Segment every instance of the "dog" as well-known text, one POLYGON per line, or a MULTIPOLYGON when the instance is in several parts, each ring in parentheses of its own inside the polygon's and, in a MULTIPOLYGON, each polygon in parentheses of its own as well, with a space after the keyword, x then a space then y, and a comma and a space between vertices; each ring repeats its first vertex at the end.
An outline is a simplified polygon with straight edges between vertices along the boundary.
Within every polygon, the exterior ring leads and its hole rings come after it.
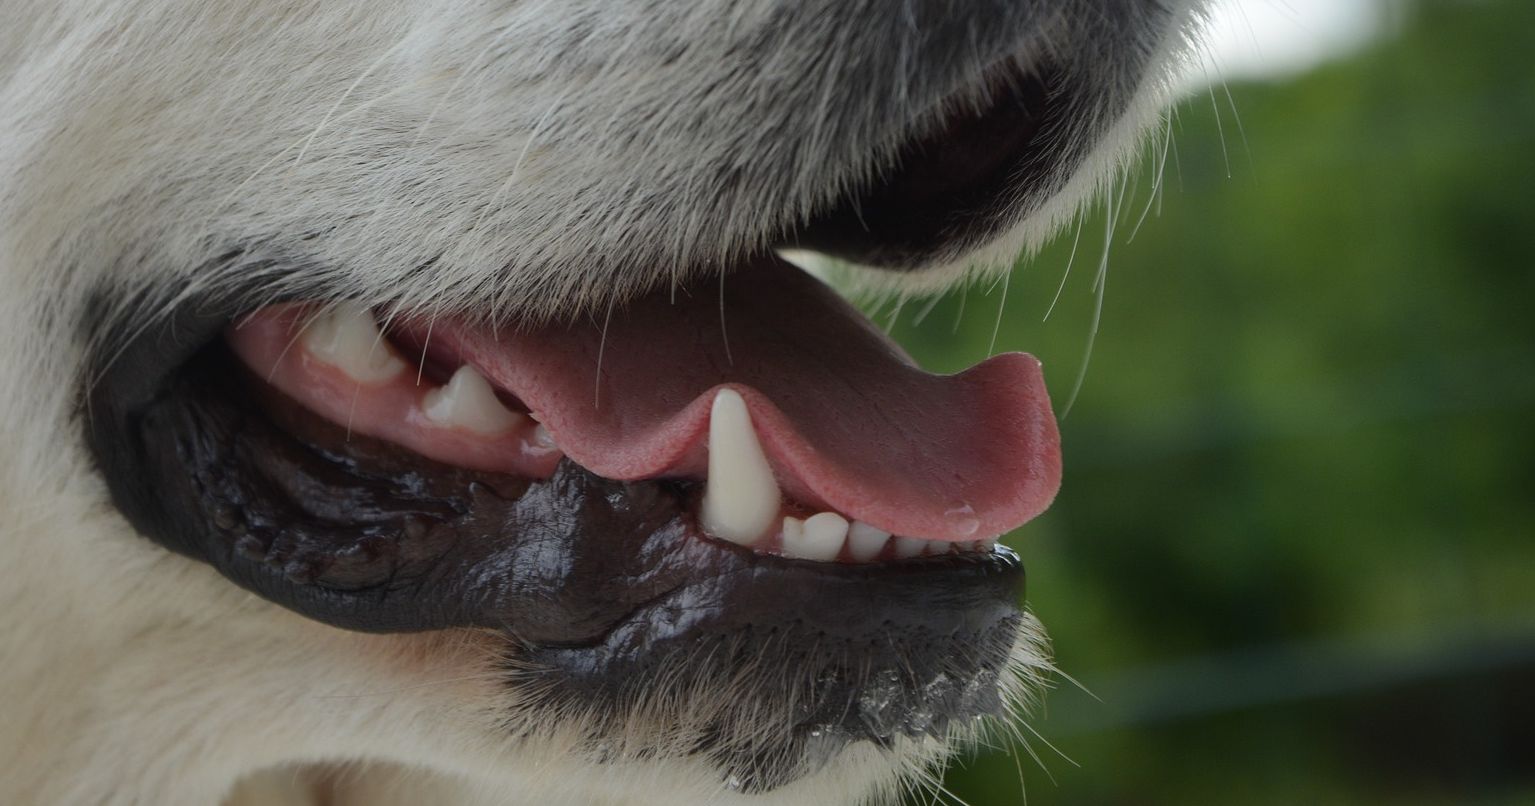
POLYGON ((976 0, 970 3, 605 0, 198 0, 0 0, 0 285, 3 445, 0 801, 10 804, 846 804, 883 802, 930 783, 943 761, 987 724, 1005 731, 1050 670, 1042 628, 1018 606, 1022 566, 993 538, 1044 510, 1059 484, 1059 441, 1036 361, 1013 353, 944 379, 923 372, 822 282, 778 257, 790 249, 839 262, 853 287, 917 295, 988 277, 1043 241, 1123 168, 1169 98, 1171 78, 1196 33, 1199 0, 976 0))

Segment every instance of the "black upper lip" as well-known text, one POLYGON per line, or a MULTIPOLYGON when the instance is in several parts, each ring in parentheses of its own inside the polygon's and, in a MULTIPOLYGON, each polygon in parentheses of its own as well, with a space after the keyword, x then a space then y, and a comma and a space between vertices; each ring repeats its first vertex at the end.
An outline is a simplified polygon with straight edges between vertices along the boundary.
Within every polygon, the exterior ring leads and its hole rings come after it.
POLYGON ((1015 200, 1043 179, 1066 145, 1055 140, 1049 126, 1066 102, 1054 96, 1061 91, 1057 74, 1047 67, 1030 67, 1015 58, 995 64, 977 83, 987 88, 982 104, 969 103, 966 95, 942 103, 932 116, 939 122, 911 137, 900 150, 892 168, 821 212, 784 238, 789 245, 817 250, 865 264, 894 269, 915 268, 946 252, 994 233, 1015 200))

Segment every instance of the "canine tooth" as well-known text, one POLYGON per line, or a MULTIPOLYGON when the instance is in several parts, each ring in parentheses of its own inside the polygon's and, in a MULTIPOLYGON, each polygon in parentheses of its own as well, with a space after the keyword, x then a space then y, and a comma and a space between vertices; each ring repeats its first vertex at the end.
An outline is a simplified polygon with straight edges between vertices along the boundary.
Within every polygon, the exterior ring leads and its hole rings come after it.
POLYGON ((493 389, 481 374, 469 365, 462 365, 452 376, 445 386, 429 391, 423 400, 423 410, 427 417, 440 425, 461 427, 484 436, 493 436, 509 431, 521 423, 522 416, 505 408, 496 397, 493 389))
POLYGON ((791 517, 785 517, 783 523, 783 554, 788 557, 808 560, 827 561, 835 559, 840 553, 849 528, 848 522, 835 512, 820 512, 802 521, 791 517))
POLYGON ((848 529, 847 540, 850 557, 855 561, 864 562, 868 561, 879 555, 891 537, 890 533, 866 523, 855 520, 850 525, 848 529))
POLYGON ((308 351, 317 358, 340 369, 353 379, 365 383, 381 383, 392 379, 405 369, 405 363, 395 356, 383 337, 371 311, 360 304, 351 303, 336 306, 310 322, 304 330, 303 341, 308 351))
POLYGON ((531 441, 534 446, 542 449, 551 450, 556 448, 557 446, 551 432, 540 422, 534 427, 531 441))
POLYGON ((894 542, 894 555, 899 559, 907 559, 921 555, 929 541, 916 538, 904 537, 895 537, 894 542))
POLYGON ((781 500, 779 488, 756 435, 744 399, 735 391, 723 388, 713 401, 710 418, 708 474, 701 512, 701 524, 709 534, 743 545, 750 545, 771 528, 779 517, 781 500))

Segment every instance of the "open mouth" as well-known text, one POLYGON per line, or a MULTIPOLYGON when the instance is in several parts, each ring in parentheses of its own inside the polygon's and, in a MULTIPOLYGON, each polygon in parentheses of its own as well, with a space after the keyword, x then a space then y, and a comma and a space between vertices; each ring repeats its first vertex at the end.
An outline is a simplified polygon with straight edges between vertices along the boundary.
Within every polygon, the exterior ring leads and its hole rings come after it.
POLYGON ((308 410, 355 433, 394 442, 441 463, 533 479, 549 477, 563 456, 602 478, 623 481, 666 479, 700 485, 695 518, 703 533, 759 551, 804 560, 866 562, 989 549, 998 535, 1043 511, 1056 487, 1059 448, 1037 361, 1023 354, 1004 354, 951 378, 927 374, 820 282, 785 264, 768 259, 729 276, 722 289, 682 289, 652 294, 600 321, 501 331, 447 320, 398 321, 384 333, 372 312, 355 306, 318 310, 301 304, 266 307, 235 323, 228 342, 252 372, 308 410))
MULTIPOLYGON (((1027 354, 1003 354, 951 377, 927 373, 829 287, 776 257, 758 256, 707 282, 655 289, 596 318, 498 327, 479 319, 299 300, 244 310, 205 300, 113 356, 91 394, 90 438, 119 507, 141 531, 271 600, 334 626, 379 632, 475 627, 506 636, 521 670, 540 669, 539 704, 594 715, 593 755, 623 754, 601 739, 658 702, 669 747, 633 750, 709 755, 732 777, 759 789, 795 779, 851 742, 942 736, 951 723, 1001 711, 999 688, 1018 635, 1022 564, 995 539, 1046 509, 1060 482, 1059 439, 1039 364, 1027 354), (732 699, 711 695, 726 678, 743 694, 732 699)), ((955 213, 969 215, 997 193, 988 174, 942 183, 889 176, 884 197, 975 200, 955 213)), ((987 165, 1023 164, 1034 138, 975 136, 964 142, 991 142, 987 165)), ((1014 111, 1003 92, 1000 104, 959 127, 970 132, 1006 129, 1014 111)))

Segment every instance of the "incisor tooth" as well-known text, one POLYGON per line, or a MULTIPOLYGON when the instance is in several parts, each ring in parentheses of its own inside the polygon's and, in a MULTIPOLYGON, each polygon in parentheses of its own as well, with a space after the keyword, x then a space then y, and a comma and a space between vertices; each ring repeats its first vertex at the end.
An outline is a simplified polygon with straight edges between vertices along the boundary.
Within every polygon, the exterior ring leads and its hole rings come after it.
POLYGON ((890 537, 890 533, 866 523, 854 520, 848 528, 847 542, 850 556, 854 561, 865 562, 873 559, 881 553, 890 537))
POLYGON ((463 365, 455 372, 446 385, 428 392, 423 401, 423 411, 430 420, 443 426, 460 427, 484 436, 493 436, 505 433, 522 423, 523 417, 505 408, 497 398, 491 385, 471 366, 463 365))
POLYGON ((779 488, 756 435, 744 399, 734 390, 722 389, 713 401, 710 418, 708 474, 701 512, 701 525, 712 536, 749 546, 778 522, 781 502, 779 488))
POLYGON ((835 512, 821 512, 810 517, 802 522, 792 517, 785 517, 783 523, 783 553, 786 557, 810 560, 827 561, 835 559, 840 553, 848 531, 848 522, 835 512))
POLYGON ((334 307, 312 321, 304 328, 303 341, 308 351, 318 359, 339 369, 356 381, 372 384, 381 383, 392 379, 405 369, 405 364, 396 356, 383 338, 371 311, 361 304, 349 303, 334 307))
POLYGON ((922 554, 928 542, 917 538, 897 537, 894 540, 894 555, 899 559, 908 559, 916 557, 922 554))

